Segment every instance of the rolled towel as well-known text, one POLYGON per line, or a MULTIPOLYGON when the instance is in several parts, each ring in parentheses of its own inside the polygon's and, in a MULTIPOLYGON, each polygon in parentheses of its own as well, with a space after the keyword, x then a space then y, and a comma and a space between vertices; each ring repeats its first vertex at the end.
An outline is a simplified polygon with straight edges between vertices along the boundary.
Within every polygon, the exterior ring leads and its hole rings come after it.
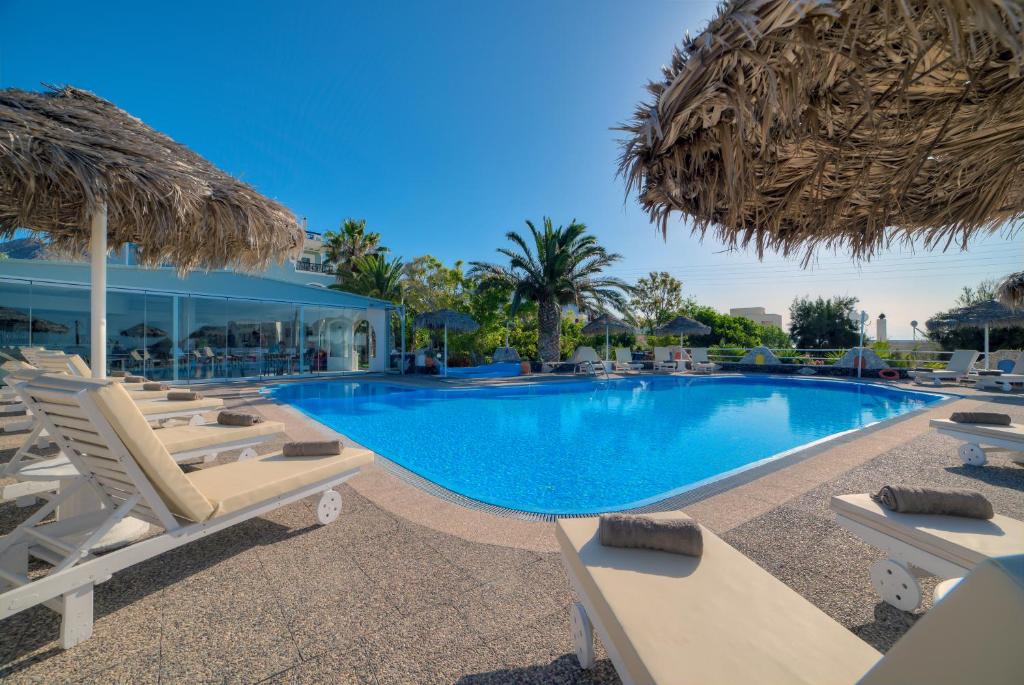
POLYGON ((251 426, 265 420, 260 415, 236 411, 225 410, 220 412, 217 417, 217 424, 235 426, 251 426))
POLYGON ((123 378, 127 376, 127 372, 122 370, 113 370, 108 373, 108 377, 117 378, 123 378))
POLYGON ((169 390, 170 386, 164 383, 154 382, 147 382, 143 384, 143 390, 148 391, 162 391, 169 390))
POLYGON ((342 445, 340 441, 336 440, 325 440, 323 441, 308 441, 286 442, 282 448, 282 456, 289 457, 328 456, 341 455, 342 445))
POLYGON ((1011 417, 1007 414, 987 412, 954 412, 950 417, 951 421, 959 423, 995 425, 1007 426, 1011 425, 1011 417))
POLYGON ((681 518, 669 519, 661 519, 643 515, 617 514, 605 514, 600 517, 599 526, 600 543, 605 546, 629 548, 642 548, 692 556, 701 556, 703 548, 701 527, 694 520, 681 518))
POLYGON ((932 488, 896 485, 886 485, 881 488, 877 495, 871 495, 872 499, 890 510, 901 513, 946 515, 984 519, 991 519, 994 515, 992 504, 980 493, 972 490, 952 488, 932 488))
POLYGON ((202 399, 203 395, 199 392, 191 391, 178 390, 174 391, 167 392, 167 400, 172 401, 192 401, 202 399))
POLYGON ((125 383, 129 383, 133 384, 138 383, 144 383, 148 380, 143 376, 127 375, 123 377, 125 383))

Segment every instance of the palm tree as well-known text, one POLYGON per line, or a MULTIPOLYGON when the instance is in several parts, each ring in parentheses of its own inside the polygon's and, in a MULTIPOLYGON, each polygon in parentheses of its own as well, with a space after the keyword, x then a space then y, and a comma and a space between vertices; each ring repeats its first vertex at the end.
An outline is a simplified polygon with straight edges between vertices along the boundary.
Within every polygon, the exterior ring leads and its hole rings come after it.
MULTIPOLYGON (((396 302, 401 300, 403 283, 404 265, 401 259, 397 257, 390 261, 382 254, 373 254, 357 258, 353 263, 356 275, 353 284, 359 293, 380 299, 396 302)), ((333 283, 330 287, 334 289, 342 289, 342 285, 333 283)))
POLYGON ((554 228, 550 218, 544 217, 542 230, 538 230, 530 220, 526 221, 532 237, 531 243, 514 230, 505 235, 519 249, 499 248, 498 252, 509 259, 509 266, 473 261, 471 274, 481 278, 481 287, 509 287, 512 291, 511 315, 515 314, 523 301, 535 301, 538 306, 538 353, 542 360, 553 361, 560 359, 561 309, 563 305, 574 304, 582 310, 592 313, 602 312, 608 304, 624 311, 626 304, 624 295, 632 289, 620 279, 601 276, 603 270, 621 258, 619 254, 611 254, 598 244, 595 237, 587 234, 585 225, 574 220, 566 227, 554 228))
POLYGON ((344 220, 338 232, 326 231, 323 237, 323 244, 328 261, 334 264, 336 269, 337 281, 341 283, 350 280, 358 272, 357 261, 363 257, 388 252, 387 248, 380 245, 381 237, 379 233, 366 231, 366 219, 355 220, 350 218, 344 220))

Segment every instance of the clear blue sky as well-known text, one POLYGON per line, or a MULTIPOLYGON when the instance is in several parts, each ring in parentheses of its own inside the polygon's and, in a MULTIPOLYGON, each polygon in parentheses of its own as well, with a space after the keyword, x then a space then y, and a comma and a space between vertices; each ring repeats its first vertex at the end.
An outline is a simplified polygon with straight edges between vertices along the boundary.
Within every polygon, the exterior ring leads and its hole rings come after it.
POLYGON ((891 334, 910 337, 905 320, 925 318, 948 305, 961 286, 1006 273, 1024 262, 1023 237, 979 240, 968 253, 893 253, 859 269, 843 256, 826 255, 811 273, 774 256, 759 264, 752 254, 725 254, 711 241, 700 246, 680 221, 663 242, 615 177, 619 134, 609 129, 628 118, 684 31, 698 32, 713 13, 715 2, 616 1, 418 2, 202 3, 40 2, 0 0, 0 86, 35 89, 42 83, 71 84, 96 92, 289 206, 315 230, 334 229, 345 216, 365 217, 395 254, 408 258, 429 252, 447 261, 491 258, 506 231, 548 214, 561 224, 575 218, 588 224, 606 246, 625 255, 618 274, 631 280, 651 269, 671 270, 700 301, 719 307, 763 305, 782 314, 795 295, 857 294, 870 313, 887 312, 891 334))

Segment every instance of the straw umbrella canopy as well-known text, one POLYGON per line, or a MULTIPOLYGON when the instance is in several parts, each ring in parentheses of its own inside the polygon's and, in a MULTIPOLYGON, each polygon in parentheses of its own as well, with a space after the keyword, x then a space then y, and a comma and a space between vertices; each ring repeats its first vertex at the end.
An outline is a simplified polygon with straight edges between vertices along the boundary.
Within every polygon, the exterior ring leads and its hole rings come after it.
POLYGON ((220 170, 194 152, 94 94, 70 86, 37 92, 9 89, 0 90, 0 238, 9 239, 19 227, 48 235, 51 250, 73 256, 90 255, 92 274, 92 371, 98 377, 105 375, 106 315, 106 253, 132 243, 142 265, 175 264, 180 272, 227 267, 242 270, 259 269, 300 249, 304 234, 291 211, 220 170))
MULTIPOLYGON (((68 332, 69 328, 63 324, 31 316, 22 310, 4 307, 0 307, 0 330, 9 331, 28 330, 32 333, 38 333, 47 334, 51 333, 62 334, 68 332)), ((28 341, 31 345, 31 334, 28 341)))
POLYGON ((414 326, 436 330, 444 329, 444 375, 447 376, 448 345, 448 329, 458 332, 474 332, 479 329, 479 324, 467 314, 448 309, 442 309, 417 315, 414 320, 414 326))
POLYGON ((987 300, 982 302, 953 310, 943 315, 929 320, 926 324, 930 330, 952 330, 966 328, 984 328, 984 337, 985 370, 989 369, 989 332, 991 328, 1007 328, 1024 327, 1024 310, 1014 310, 994 300, 987 300))
POLYGON ((139 338, 150 337, 165 337, 169 334, 161 328, 140 323, 121 331, 120 335, 127 337, 139 338))
POLYGON ((609 359, 610 341, 610 332, 624 333, 634 331, 634 328, 625 322, 606 313, 589 322, 583 327, 581 332, 586 335, 597 335, 604 331, 605 337, 605 360, 609 359))
POLYGON ((683 336, 688 335, 708 335, 711 331, 710 327, 696 320, 683 316, 679 316, 654 330, 655 334, 660 335, 680 335, 680 347, 683 343, 683 336))
POLYGON ((806 263, 817 247, 845 249, 863 259, 893 243, 917 239, 928 248, 965 245, 971 236, 999 231, 1018 233, 1024 213, 1024 4, 1014 0, 800 0, 729 0, 701 34, 685 41, 659 79, 647 85, 652 99, 640 105, 627 125, 619 172, 663 234, 674 212, 689 218, 695 235, 711 234, 729 246, 777 250, 787 255, 802 252, 806 263))
POLYGON ((1020 271, 1009 275, 998 286, 996 292, 996 299, 1002 304, 1013 309, 1024 308, 1024 271, 1020 271))

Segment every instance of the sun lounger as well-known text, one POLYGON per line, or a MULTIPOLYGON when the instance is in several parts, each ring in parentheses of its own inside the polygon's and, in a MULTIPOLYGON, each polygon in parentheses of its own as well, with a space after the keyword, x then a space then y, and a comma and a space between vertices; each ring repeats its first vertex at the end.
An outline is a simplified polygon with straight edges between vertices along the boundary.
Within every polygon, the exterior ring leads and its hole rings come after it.
POLYGON ((1024 386, 1024 352, 1020 352, 1010 368, 1005 372, 998 375, 979 375, 976 380, 976 387, 980 389, 999 389, 1005 392, 1011 391, 1014 386, 1024 386))
POLYGON ((592 347, 580 346, 575 351, 573 357, 570 361, 574 366, 574 373, 580 374, 594 375, 605 372, 604 363, 592 347))
POLYGON ((0 584, 8 586, 0 596, 0 620, 41 603, 62 615, 60 645, 66 649, 90 637, 93 620, 93 587, 118 571, 228 527, 303 498, 320 493, 317 517, 321 524, 331 523, 340 514, 340 495, 332 489, 372 462, 372 452, 360 449, 346 449, 339 456, 287 458, 277 453, 184 474, 123 387, 109 380, 82 379, 65 376, 41 375, 17 385, 21 396, 79 470, 87 476, 49 502, 0 541, 0 584), (100 556, 90 553, 106 532, 128 515, 163 528, 163 533, 100 556), (106 508, 54 523, 43 523, 77 487, 93 488, 106 508), (30 558, 49 565, 49 570, 28 576, 30 558))
POLYGON ((676 360, 672 359, 671 351, 669 347, 654 347, 654 358, 653 371, 660 371, 664 370, 675 371, 679 370, 679 364, 676 360))
POLYGON ((1024 465, 1024 425, 1014 424, 1006 426, 960 423, 945 419, 932 419, 929 424, 941 434, 950 436, 965 441, 958 449, 959 456, 965 464, 973 466, 982 466, 987 463, 987 454, 1007 452, 1010 460, 1024 465))
POLYGON ((944 579, 961 577, 986 559, 1024 553, 1024 523, 1000 514, 989 520, 950 516, 894 512, 874 501, 866 494, 852 494, 833 497, 830 504, 839 525, 853 533, 869 544, 887 553, 889 558, 871 565, 870 576, 874 587, 884 601, 902 610, 913 611, 921 604, 922 592, 917 576, 929 575, 944 579))
POLYGON ((691 351, 691 367, 694 372, 704 374, 711 373, 720 369, 720 366, 710 361, 707 348, 693 348, 691 351))
POLYGON ((633 361, 632 353, 629 348, 622 347, 618 347, 614 349, 615 355, 615 361, 612 369, 617 372, 622 371, 633 371, 640 372, 643 368, 643 363, 633 361))
POLYGON ((945 381, 952 381, 957 382, 968 378, 973 367, 981 354, 975 350, 955 350, 945 368, 940 370, 916 371, 911 374, 917 384, 939 386, 945 381))
POLYGON ((585 668, 593 666, 593 631, 598 633, 623 683, 628 685, 661 683, 774 684, 950 685, 964 682, 1015 683, 1024 665, 1024 650, 1019 649, 1019 638, 1024 630, 1024 556, 983 563, 962 581, 884 656, 704 527, 704 554, 697 558, 646 550, 609 548, 599 545, 597 518, 561 519, 555 529, 568 575, 581 601, 572 607, 572 631, 578 659, 585 668))

